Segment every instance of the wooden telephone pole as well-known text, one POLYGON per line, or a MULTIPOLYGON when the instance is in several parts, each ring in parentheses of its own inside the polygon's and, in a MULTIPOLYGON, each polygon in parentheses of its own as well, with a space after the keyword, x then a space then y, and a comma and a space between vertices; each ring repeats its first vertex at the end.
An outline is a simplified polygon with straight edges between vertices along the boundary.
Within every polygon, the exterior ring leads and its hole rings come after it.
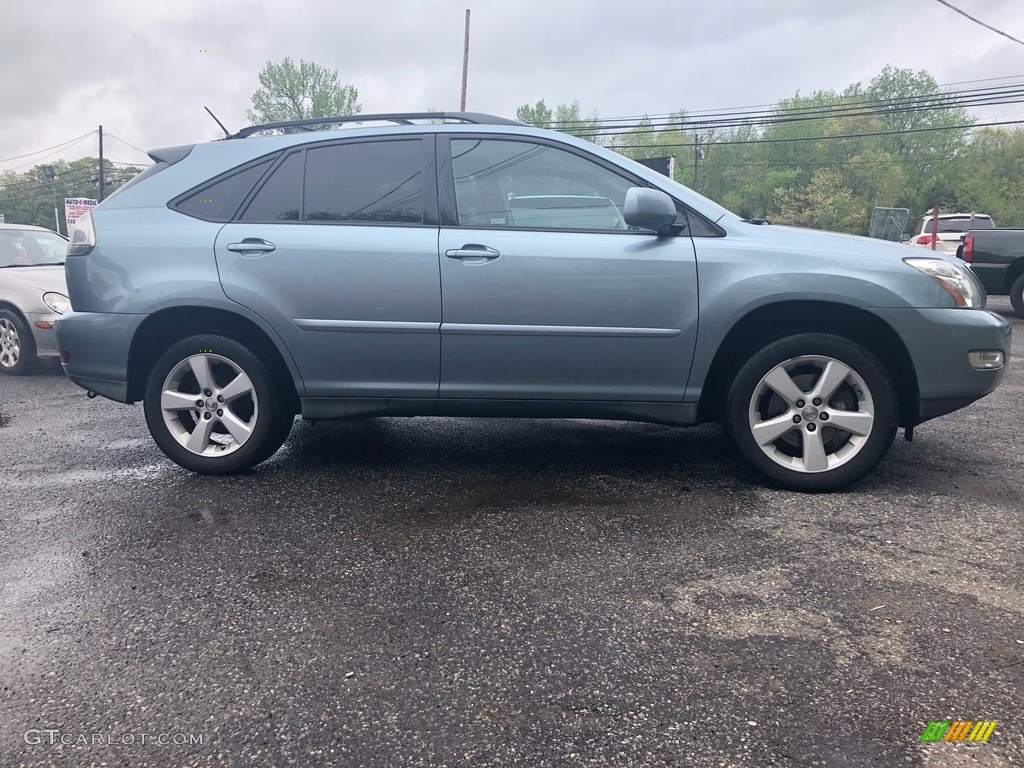
POLYGON ((470 32, 470 9, 466 9, 465 18, 464 52, 462 78, 460 106, 460 111, 466 111, 466 106, 468 71, 469 46, 470 32))

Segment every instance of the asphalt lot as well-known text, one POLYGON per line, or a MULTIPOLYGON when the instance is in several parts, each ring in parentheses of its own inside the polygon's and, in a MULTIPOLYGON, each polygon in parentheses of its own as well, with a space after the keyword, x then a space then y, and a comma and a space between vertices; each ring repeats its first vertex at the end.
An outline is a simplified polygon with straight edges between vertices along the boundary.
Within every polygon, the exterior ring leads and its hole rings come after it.
POLYGON ((881 467, 849 492, 807 496, 768 489, 740 464, 714 426, 687 430, 627 423, 388 418, 314 425, 298 421, 283 452, 251 474, 232 478, 195 477, 166 461, 147 435, 141 407, 89 399, 54 368, 29 379, 0 378, 0 766, 204 766, 208 765, 609 766, 1011 766, 1024 764, 1024 400, 1024 322, 1015 317, 1014 361, 1001 390, 967 409, 919 427, 911 445, 899 438, 881 467), (920 743, 929 720, 998 720, 987 744, 920 743))

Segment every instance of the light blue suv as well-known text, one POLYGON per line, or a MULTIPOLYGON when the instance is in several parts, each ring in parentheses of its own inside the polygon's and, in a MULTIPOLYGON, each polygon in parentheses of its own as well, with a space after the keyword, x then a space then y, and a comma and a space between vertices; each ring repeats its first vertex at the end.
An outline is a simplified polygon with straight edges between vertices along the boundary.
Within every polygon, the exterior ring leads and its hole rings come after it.
POLYGON ((79 386, 122 403, 142 400, 151 434, 169 458, 196 473, 233 473, 268 459, 284 442, 297 412, 307 419, 402 415, 603 418, 687 425, 719 420, 746 460, 777 485, 806 490, 832 490, 862 477, 884 456, 897 431, 962 407, 992 391, 1004 375, 1011 335, 1007 321, 985 310, 985 294, 971 274, 951 262, 879 241, 747 222, 686 188, 611 151, 582 140, 485 115, 429 113, 328 118, 248 128, 224 140, 151 152, 155 165, 105 201, 76 227, 65 267, 73 311, 57 321, 57 334, 65 370, 79 386))

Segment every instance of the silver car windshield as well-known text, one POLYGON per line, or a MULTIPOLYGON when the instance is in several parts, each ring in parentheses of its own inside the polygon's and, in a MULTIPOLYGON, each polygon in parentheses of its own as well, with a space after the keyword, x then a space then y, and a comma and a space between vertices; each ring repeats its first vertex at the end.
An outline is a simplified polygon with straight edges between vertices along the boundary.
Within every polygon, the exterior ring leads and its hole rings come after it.
POLYGON ((54 233, 46 231, 11 229, 0 229, 0 268, 9 268, 27 266, 58 265, 64 264, 68 243, 66 239, 54 233))

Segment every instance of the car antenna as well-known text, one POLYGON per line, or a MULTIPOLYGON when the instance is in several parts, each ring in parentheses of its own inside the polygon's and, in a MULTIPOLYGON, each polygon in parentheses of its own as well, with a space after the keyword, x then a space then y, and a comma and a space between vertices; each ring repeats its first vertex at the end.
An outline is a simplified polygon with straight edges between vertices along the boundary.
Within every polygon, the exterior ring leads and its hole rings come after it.
POLYGON ((212 112, 208 107, 204 106, 204 108, 210 115, 225 133, 226 138, 232 137, 230 133, 216 116, 212 112))

